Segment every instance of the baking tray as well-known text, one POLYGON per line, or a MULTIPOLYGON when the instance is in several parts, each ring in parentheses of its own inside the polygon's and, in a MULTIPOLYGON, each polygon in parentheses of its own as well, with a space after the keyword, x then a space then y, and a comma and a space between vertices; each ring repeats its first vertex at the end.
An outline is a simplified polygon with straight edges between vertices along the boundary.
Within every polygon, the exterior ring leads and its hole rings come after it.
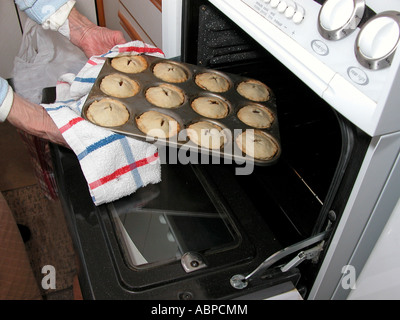
POLYGON ((236 90, 237 85, 244 81, 252 79, 189 64, 161 58, 144 55, 148 63, 148 67, 145 71, 135 74, 129 74, 118 71, 111 66, 112 57, 107 59, 94 84, 82 109, 82 117, 87 120, 86 111, 93 102, 106 98, 111 98, 121 102, 126 106, 130 114, 130 119, 124 125, 117 127, 102 127, 114 132, 149 142, 202 154, 216 156, 224 159, 230 163, 234 161, 239 164, 252 161, 257 165, 270 165, 275 163, 281 155, 281 148, 275 95, 270 88, 270 99, 266 102, 255 102, 242 97, 236 90), (148 88, 167 82, 161 80, 153 74, 153 67, 159 62, 167 62, 176 64, 184 68, 188 75, 188 80, 182 83, 169 83, 179 88, 185 93, 185 101, 180 107, 172 109, 161 108, 153 105, 146 100, 145 93, 148 88), (177 136, 166 139, 149 137, 138 129, 136 122, 136 117, 150 110, 161 112, 176 119, 180 126, 181 130, 177 136), (263 132, 271 138, 278 145, 278 150, 273 158, 266 160, 255 159, 243 153, 236 144, 236 138, 239 134, 248 129, 255 129, 263 132), (185 129, 191 124, 198 121, 208 121, 222 127, 227 137, 227 141, 220 150, 210 149, 201 147, 191 141, 188 137, 185 129), (100 90, 100 84, 104 77, 115 73, 126 76, 136 81, 140 86, 140 90, 133 98, 117 98, 108 96, 100 90), (243 107, 249 104, 261 105, 268 108, 274 114, 274 121, 269 129, 256 129, 247 125, 237 118, 237 112, 243 107), (230 109, 229 115, 222 119, 212 119, 201 116, 192 109, 191 102, 199 96, 206 96, 217 97, 227 101, 230 109), (194 81, 196 75, 205 72, 213 72, 223 76, 230 82, 230 89, 223 93, 214 93, 200 88, 194 81))

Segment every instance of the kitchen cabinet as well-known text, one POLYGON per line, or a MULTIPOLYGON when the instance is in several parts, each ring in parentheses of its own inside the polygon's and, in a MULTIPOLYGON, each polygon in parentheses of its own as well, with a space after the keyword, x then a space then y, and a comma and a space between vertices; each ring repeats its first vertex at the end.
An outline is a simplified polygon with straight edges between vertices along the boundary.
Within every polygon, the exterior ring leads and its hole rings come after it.
MULTIPOLYGON (((133 40, 142 40, 150 43, 158 47, 162 48, 162 6, 157 7, 153 1, 147 0, 137 0, 133 1, 127 0, 120 0, 120 9, 118 14, 121 24, 133 40)), ((162 4, 161 1, 156 3, 162 4)))
POLYGON ((131 40, 140 40, 158 47, 162 47, 162 12, 149 0, 138 0, 134 1, 124 0, 119 1, 120 5, 118 13, 118 17, 121 25, 128 35, 131 40))
POLYGON ((163 50, 167 58, 175 57, 180 55, 181 23, 181 12, 182 0, 170 0, 166 1, 158 0, 103 0, 102 2, 104 13, 104 25, 111 29, 123 31, 126 41, 139 40, 157 47, 163 50))

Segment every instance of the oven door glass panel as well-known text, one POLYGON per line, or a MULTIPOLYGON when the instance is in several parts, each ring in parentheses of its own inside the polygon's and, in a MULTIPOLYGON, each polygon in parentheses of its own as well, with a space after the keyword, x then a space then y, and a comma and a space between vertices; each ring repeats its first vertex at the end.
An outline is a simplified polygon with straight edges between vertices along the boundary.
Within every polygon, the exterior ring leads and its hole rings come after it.
POLYGON ((161 264, 180 259, 183 254, 187 252, 203 253, 209 250, 222 250, 231 248, 237 244, 239 237, 235 227, 228 217, 227 211, 208 186, 204 186, 204 178, 198 176, 202 173, 190 165, 162 165, 162 183, 151 185, 140 189, 134 194, 108 205, 125 259, 130 267, 161 264))

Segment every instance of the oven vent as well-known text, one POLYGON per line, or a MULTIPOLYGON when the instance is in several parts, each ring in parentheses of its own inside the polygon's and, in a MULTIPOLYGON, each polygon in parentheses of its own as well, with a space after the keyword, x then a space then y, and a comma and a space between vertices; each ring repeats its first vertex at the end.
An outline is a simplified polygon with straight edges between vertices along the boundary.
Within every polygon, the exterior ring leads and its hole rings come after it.
POLYGON ((263 58, 265 50, 261 50, 256 42, 250 41, 247 35, 233 23, 218 12, 210 5, 201 5, 199 11, 199 27, 198 40, 197 63, 199 65, 214 68, 222 67, 229 64, 236 63, 244 64, 253 62, 263 58))

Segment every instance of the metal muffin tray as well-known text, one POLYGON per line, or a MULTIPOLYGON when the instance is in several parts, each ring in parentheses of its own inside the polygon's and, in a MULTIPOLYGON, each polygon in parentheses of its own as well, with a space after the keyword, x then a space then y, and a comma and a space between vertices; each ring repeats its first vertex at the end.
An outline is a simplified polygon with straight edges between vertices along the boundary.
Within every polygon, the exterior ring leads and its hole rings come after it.
POLYGON ((86 114, 91 104, 104 98, 111 98, 121 102, 126 106, 130 114, 128 122, 118 127, 103 127, 114 132, 149 142, 199 153, 220 157, 232 162, 242 164, 248 161, 252 161, 257 165, 271 165, 277 161, 281 153, 281 148, 275 96, 269 87, 270 99, 265 102, 254 102, 241 96, 236 89, 241 82, 252 79, 201 67, 189 64, 161 58, 144 55, 148 63, 148 67, 145 71, 135 74, 122 73, 111 66, 111 58, 107 59, 94 84, 82 109, 82 117, 90 122, 86 114), (161 108, 151 104, 146 98, 145 93, 150 88, 167 82, 156 77, 153 73, 153 67, 159 62, 167 62, 179 65, 186 71, 188 78, 184 83, 168 83, 181 89, 185 95, 185 101, 181 106, 173 109, 161 108), (136 122, 136 118, 145 112, 152 110, 163 113, 177 120, 180 126, 180 132, 176 136, 165 139, 149 137, 138 129, 136 122), (277 144, 278 150, 273 158, 266 160, 255 159, 243 153, 235 142, 238 135, 249 128, 263 132, 277 144), (208 121, 221 127, 226 135, 227 141, 219 150, 204 148, 199 146, 191 141, 186 133, 186 128, 197 121, 208 121), (116 73, 126 76, 136 81, 140 85, 140 90, 133 98, 117 98, 107 95, 100 90, 100 84, 105 76, 116 73), (274 121, 269 129, 259 129, 248 126, 237 117, 237 112, 243 107, 250 104, 260 105, 269 109, 274 116, 274 121), (205 118, 194 111, 191 106, 192 101, 201 96, 217 97, 227 102, 230 110, 227 116, 222 119, 205 118), (195 76, 205 72, 213 72, 226 78, 230 84, 230 88, 227 92, 217 93, 204 90, 195 83, 195 76))

